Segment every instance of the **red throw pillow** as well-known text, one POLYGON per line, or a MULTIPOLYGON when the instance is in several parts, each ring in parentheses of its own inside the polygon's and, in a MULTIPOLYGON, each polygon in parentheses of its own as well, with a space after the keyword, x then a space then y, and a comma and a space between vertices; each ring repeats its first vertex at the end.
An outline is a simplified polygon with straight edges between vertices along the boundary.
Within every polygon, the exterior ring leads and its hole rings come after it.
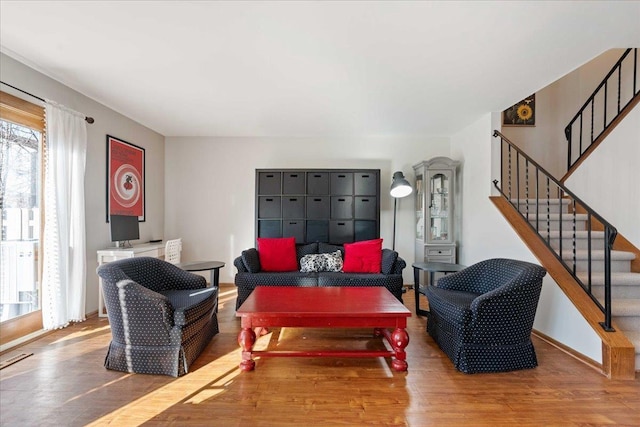
POLYGON ((349 244, 344 244, 345 254, 344 259, 343 272, 348 273, 381 273, 382 243, 383 239, 375 239, 373 240, 362 241, 349 244))
POLYGON ((296 256, 295 241, 294 237, 288 238, 258 238, 258 254, 262 271, 283 272, 288 271, 298 271, 298 265, 296 256))

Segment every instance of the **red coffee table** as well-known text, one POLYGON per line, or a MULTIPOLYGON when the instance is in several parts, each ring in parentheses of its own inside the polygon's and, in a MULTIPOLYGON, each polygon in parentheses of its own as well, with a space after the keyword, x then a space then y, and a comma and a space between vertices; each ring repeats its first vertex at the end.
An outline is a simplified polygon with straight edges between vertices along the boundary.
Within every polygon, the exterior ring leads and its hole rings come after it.
POLYGON ((406 320, 412 313, 384 287, 308 287, 258 286, 237 311, 236 316, 241 317, 241 330, 238 336, 238 342, 242 349, 242 360, 239 367, 243 371, 250 371, 255 368, 254 355, 267 357, 392 357, 391 367, 397 371, 407 371, 407 366, 405 349, 409 342, 409 338, 406 328, 406 320), (308 327, 331 328, 352 328, 373 327, 375 336, 385 336, 393 350, 338 350, 296 351, 252 351, 256 336, 253 329, 257 327, 308 327))

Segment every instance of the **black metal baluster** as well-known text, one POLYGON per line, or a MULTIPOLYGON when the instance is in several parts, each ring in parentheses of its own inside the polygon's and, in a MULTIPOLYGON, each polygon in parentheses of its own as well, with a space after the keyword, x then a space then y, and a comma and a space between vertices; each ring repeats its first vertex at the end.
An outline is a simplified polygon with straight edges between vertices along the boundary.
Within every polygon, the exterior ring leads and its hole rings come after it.
MULTIPOLYGON (((594 139, 593 134, 594 136, 594 120, 595 122, 594 113, 594 108, 595 98, 594 98, 591 103, 591 127, 590 132, 591 130, 590 139, 590 144, 592 144, 594 139)), ((582 146, 581 149, 580 153, 582 156, 583 151, 582 152, 582 146)))
POLYGON ((540 221, 540 176, 538 168, 536 168, 536 231, 539 235, 540 233, 540 227, 538 224, 540 221))
POLYGON ((633 76, 634 74, 633 83, 633 91, 634 97, 637 92, 637 56, 638 50, 636 47, 634 50, 634 69, 633 76))
POLYGON ((512 169, 511 162, 512 164, 511 153, 511 145, 509 145, 508 148, 508 197, 511 202, 512 197, 511 190, 511 185, 512 177, 511 179, 512 171, 511 173, 512 169))
POLYGON ((605 319, 603 324, 601 324, 606 331, 614 331, 611 325, 611 247, 613 242, 612 238, 615 238, 610 227, 605 225, 605 266, 604 264, 605 292, 604 311, 605 319))
POLYGON ((519 213, 520 211, 520 156, 519 152, 516 152, 516 189, 517 209, 519 213))
MULTIPOLYGON (((607 113, 608 93, 608 80, 605 80, 604 89, 604 100, 603 105, 604 103, 603 110, 603 130, 607 128, 607 119, 606 121, 607 113)), ((592 136, 592 144, 594 140, 592 136)), ((595 102, 595 97, 594 100, 595 102)))
POLYGON ((551 231, 550 226, 550 208, 549 204, 550 194, 550 181, 549 177, 546 177, 546 191, 547 223, 547 242, 549 246, 551 245, 550 238, 551 233, 549 232, 551 231))
POLYGON ((617 114, 620 114, 621 109, 620 104, 621 106, 621 90, 622 70, 622 65, 621 62, 618 68, 618 87, 617 106, 617 114))
MULTIPOLYGON (((559 220, 558 231, 559 245, 559 249, 560 259, 564 260, 563 251, 563 214, 562 209, 558 209, 558 216, 559 220)), ((558 192, 557 196, 559 201, 560 199, 561 201, 561 191, 559 187, 557 187, 558 192)))
POLYGON ((528 222, 529 220, 529 163, 527 159, 525 159, 525 202, 526 216, 528 222))
POLYGON ((575 199, 572 199, 572 207, 573 215, 572 213, 573 223, 572 249, 573 263, 574 267, 573 268, 573 272, 574 276, 576 275, 577 257, 577 253, 576 246, 577 242, 576 229, 577 225, 576 224, 577 219, 576 210, 575 199))
MULTIPOLYGON (((583 126, 583 115, 581 112, 580 119, 580 136, 579 140, 580 150, 576 159, 576 161, 578 160, 581 154, 581 150, 583 138, 583 131, 584 133, 583 126)), ((572 164, 575 163, 574 161, 572 164)))
POLYGON ((588 254, 587 263, 588 285, 588 289, 590 295, 592 292, 591 288, 592 286, 592 269, 591 262, 592 240, 592 217, 590 213, 587 214, 587 225, 586 223, 587 231, 587 248, 588 254))

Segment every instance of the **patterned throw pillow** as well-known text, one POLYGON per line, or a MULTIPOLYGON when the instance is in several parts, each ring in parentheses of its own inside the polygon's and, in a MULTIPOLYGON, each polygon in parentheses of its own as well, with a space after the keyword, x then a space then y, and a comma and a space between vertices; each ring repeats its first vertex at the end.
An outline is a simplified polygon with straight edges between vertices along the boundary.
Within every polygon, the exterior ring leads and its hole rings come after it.
POLYGON ((340 250, 338 250, 332 253, 312 254, 303 256, 300 261, 301 268, 300 272, 320 272, 325 271, 336 272, 340 272, 343 266, 343 262, 340 250))

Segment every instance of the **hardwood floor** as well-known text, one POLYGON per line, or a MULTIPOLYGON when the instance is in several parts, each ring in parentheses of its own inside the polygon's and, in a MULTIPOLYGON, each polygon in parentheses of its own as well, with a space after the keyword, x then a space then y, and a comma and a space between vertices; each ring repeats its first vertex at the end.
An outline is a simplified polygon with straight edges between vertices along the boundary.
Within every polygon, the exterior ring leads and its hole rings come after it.
MULTIPOLYGON (((466 375, 458 372, 425 332, 425 318, 413 316, 409 321, 410 342, 407 349, 408 373, 391 371, 389 359, 359 359, 267 358, 257 361, 255 372, 241 373, 238 368, 240 357, 236 339, 240 323, 234 314, 235 287, 222 287, 219 318, 221 333, 216 336, 186 376, 178 378, 123 373, 104 369, 102 364, 111 337, 107 319, 97 317, 56 332, 2 355, 1 361, 21 353, 34 352, 33 356, 0 370, 0 422, 2 426, 161 425, 256 426, 361 425, 380 425, 439 426, 446 425, 501 426, 640 425, 640 377, 632 381, 609 380, 591 368, 534 337, 539 363, 537 369, 507 373, 466 375)), ((316 346, 378 348, 383 344, 381 338, 372 338, 369 330, 332 331, 328 330, 275 329, 259 340, 257 346, 280 346, 284 349, 316 346)), ((413 296, 405 293, 405 304, 413 310, 413 296)))

